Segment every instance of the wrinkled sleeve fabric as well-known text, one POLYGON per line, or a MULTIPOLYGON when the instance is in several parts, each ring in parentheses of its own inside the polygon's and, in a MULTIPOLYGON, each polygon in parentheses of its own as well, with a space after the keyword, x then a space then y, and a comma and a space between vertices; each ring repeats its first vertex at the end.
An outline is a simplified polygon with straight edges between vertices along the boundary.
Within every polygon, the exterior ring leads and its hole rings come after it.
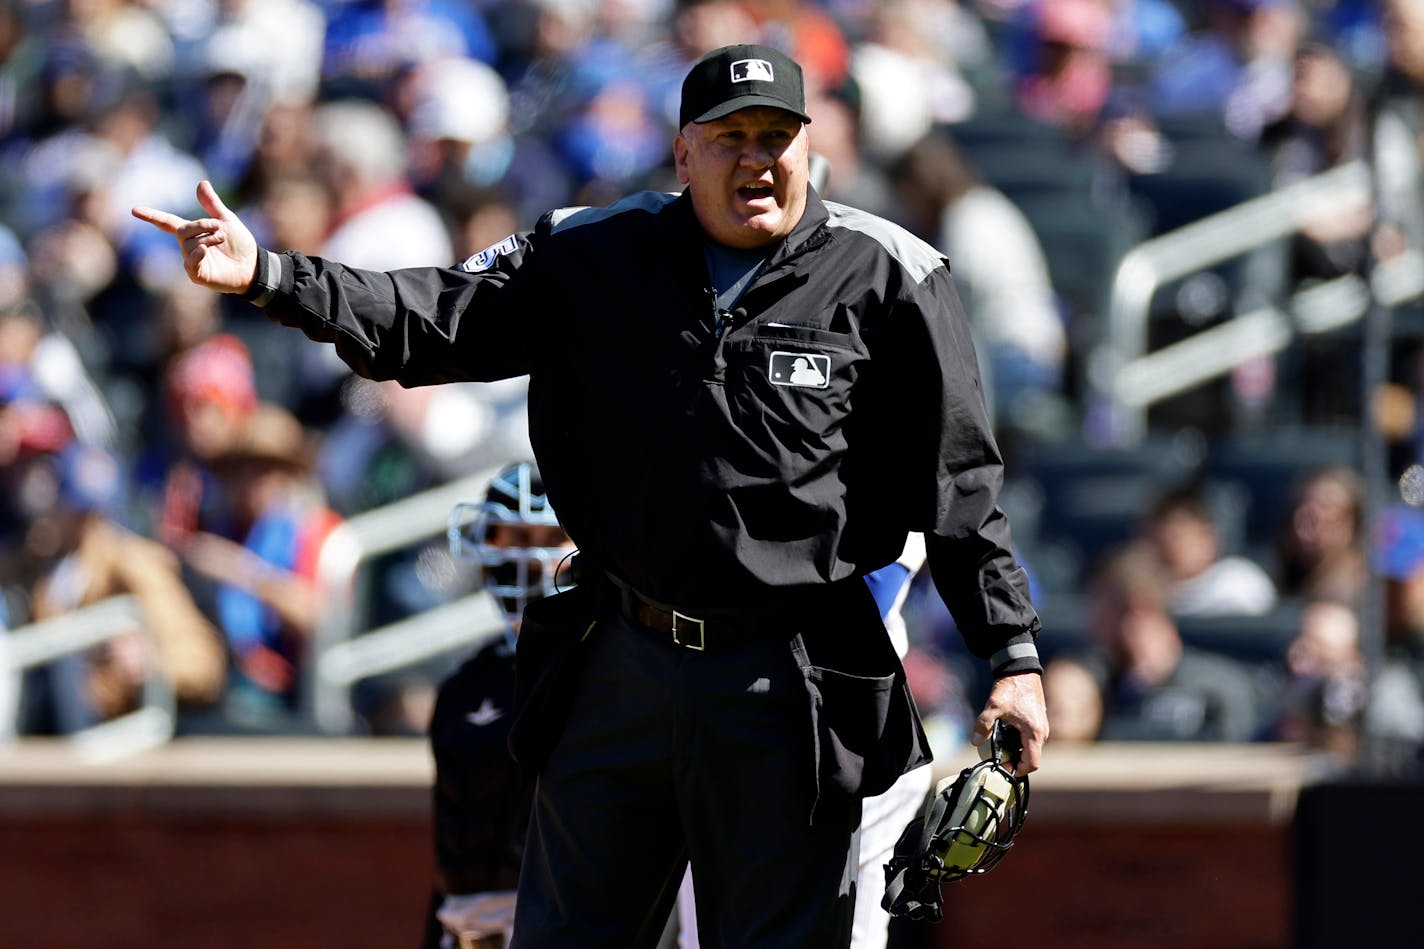
POLYGON ((395 380, 408 387, 459 381, 491 381, 529 372, 530 340, 537 337, 538 315, 535 234, 518 234, 452 268, 414 268, 385 272, 367 271, 294 252, 279 254, 260 249, 257 275, 248 297, 277 322, 298 328, 313 340, 332 343, 343 360, 355 373, 374 380, 395 380))
POLYGON ((904 470, 909 481, 911 529, 923 531, 931 576, 972 653, 989 661, 996 677, 1041 669, 1036 644, 1041 623, 1030 599, 1027 576, 1013 554, 1008 521, 997 500, 1005 472, 986 409, 973 343, 962 306, 946 266, 940 266, 898 295, 893 322, 895 362, 900 366, 898 399, 906 412, 901 438, 904 470))

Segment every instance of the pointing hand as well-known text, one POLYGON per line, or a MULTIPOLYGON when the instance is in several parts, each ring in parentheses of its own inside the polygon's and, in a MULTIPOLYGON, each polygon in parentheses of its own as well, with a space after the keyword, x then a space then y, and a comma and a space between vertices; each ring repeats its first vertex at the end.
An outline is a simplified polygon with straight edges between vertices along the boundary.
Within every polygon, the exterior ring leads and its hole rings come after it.
POLYGON ((172 235, 178 240, 186 272, 193 283, 224 293, 242 293, 249 289, 255 276, 258 248, 249 230, 223 203, 209 181, 203 180, 197 188, 197 200, 210 217, 188 220, 168 212, 142 206, 131 209, 134 216, 172 235))

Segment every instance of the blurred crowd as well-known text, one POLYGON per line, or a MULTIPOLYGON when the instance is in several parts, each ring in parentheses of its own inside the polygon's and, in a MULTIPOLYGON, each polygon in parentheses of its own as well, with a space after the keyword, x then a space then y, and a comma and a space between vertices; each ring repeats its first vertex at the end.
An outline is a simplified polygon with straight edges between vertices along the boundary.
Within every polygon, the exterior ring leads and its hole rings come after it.
MULTIPOLYGON (((1164 342, 1254 305, 1424 248, 1424 0, 311 0, 0 0, 0 629, 20 627, 126 592, 143 604, 142 629, 7 680, 0 662, 0 735, 68 733, 134 708, 149 677, 161 676, 177 694, 185 728, 296 727, 311 636, 329 605, 316 563, 342 521, 493 462, 527 456, 522 382, 409 391, 352 378, 325 348, 268 323, 254 307, 191 287, 170 238, 128 216, 136 203, 195 215, 194 185, 207 177, 267 248, 296 250, 378 270, 453 263, 493 245, 555 206, 603 204, 638 188, 676 189, 670 150, 681 78, 704 51, 749 40, 781 46, 806 68, 812 149, 827 161, 823 195, 895 219, 948 255, 974 329, 992 406, 1011 459, 1038 446, 1096 437, 1087 389, 1115 263, 1137 242, 1295 181, 1361 159, 1379 172, 1369 193, 1316 209, 1296 236, 1168 289, 1154 301, 1153 341, 1164 342)), ((1371 576, 1388 576, 1393 730, 1424 742, 1417 651, 1423 623, 1424 487, 1369 525, 1356 470, 1295 471, 1298 505, 1267 533, 1224 529, 1200 483, 1167 484, 1121 546, 1056 570, 1025 531, 1023 554, 1047 595, 1077 594, 1071 622, 1049 614, 1044 642, 1068 628, 1049 674, 1057 740, 1127 737, 1303 740, 1353 755, 1369 707, 1360 615, 1371 576), (1277 615, 1295 609, 1292 634, 1253 664, 1178 628, 1203 615, 1277 615)), ((1367 416, 1353 335, 1246 362, 1203 398, 1163 406, 1154 423, 1217 434, 1278 423, 1357 428, 1367 416)), ((389 555, 376 563, 364 627, 415 614, 471 586, 459 570, 432 568, 430 550, 389 555)), ((923 701, 950 723, 974 676, 959 674, 949 616, 924 606, 909 669, 923 701)), ((1419 346, 1397 344, 1392 388, 1380 398, 1395 445, 1391 475, 1417 474, 1419 346)), ((366 731, 420 731, 427 712, 406 682, 397 714, 377 688, 359 720, 366 731)))

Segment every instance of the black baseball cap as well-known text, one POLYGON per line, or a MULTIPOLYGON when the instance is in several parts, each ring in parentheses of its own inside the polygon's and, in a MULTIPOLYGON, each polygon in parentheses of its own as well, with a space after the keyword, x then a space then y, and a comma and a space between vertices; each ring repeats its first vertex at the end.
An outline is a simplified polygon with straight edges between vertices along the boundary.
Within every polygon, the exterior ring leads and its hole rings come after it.
POLYGON ((762 45, 734 45, 720 48, 706 55, 694 65, 683 82, 679 124, 710 122, 750 106, 769 106, 792 112, 804 123, 812 121, 806 112, 802 71, 799 65, 778 50, 762 45))

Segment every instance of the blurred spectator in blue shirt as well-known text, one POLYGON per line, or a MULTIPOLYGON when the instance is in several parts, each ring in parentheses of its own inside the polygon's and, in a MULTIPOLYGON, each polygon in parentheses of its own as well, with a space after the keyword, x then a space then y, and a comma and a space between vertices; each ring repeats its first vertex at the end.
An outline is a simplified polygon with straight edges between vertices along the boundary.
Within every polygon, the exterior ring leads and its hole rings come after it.
POLYGON ((341 519, 325 507, 310 477, 311 452, 307 434, 295 418, 275 405, 263 404, 254 410, 236 439, 212 463, 231 505, 231 537, 208 532, 193 533, 181 547, 183 558, 197 572, 217 582, 216 616, 234 659, 234 714, 249 714, 259 720, 294 706, 310 638, 325 609, 317 572, 321 548, 341 519))
POLYGON ((1370 544, 1371 563, 1384 581, 1384 654, 1371 670, 1369 702, 1365 718, 1366 737, 1392 751, 1413 759, 1424 747, 1424 511, 1400 504, 1386 509, 1374 524, 1370 544))
POLYGON ((1304 29, 1304 18, 1296 0, 1206 0, 1207 28, 1194 32, 1161 58, 1151 80, 1151 106, 1157 115, 1217 114, 1234 135, 1254 142, 1265 125, 1285 114, 1289 107, 1294 56, 1304 29))
POLYGON ((1169 0, 1109 0, 1110 16, 1107 45, 1110 58, 1116 63, 1151 64, 1176 44, 1186 34, 1186 24, 1177 5, 1169 0))
POLYGON ((380 87, 411 65, 442 56, 465 56, 489 63, 495 60, 497 48, 483 17, 473 5, 447 0, 356 0, 335 10, 326 32, 323 74, 329 79, 352 78, 380 87))
POLYGON ((1352 69, 1367 73, 1374 73, 1386 57, 1386 43, 1382 9, 1386 5, 1378 0, 1313 0, 1310 6, 1315 27, 1333 49, 1337 51, 1352 69))
POLYGON ((668 157, 666 133, 657 114, 651 108, 647 92, 632 75, 610 77, 600 82, 555 138, 555 147, 572 173, 576 186, 573 203, 581 205, 604 205, 639 187, 653 170, 664 164, 668 157))
POLYGON ((1386 646, 1392 652, 1416 661, 1424 657, 1424 511, 1397 503, 1383 512, 1373 527, 1371 557, 1374 567, 1385 580, 1386 600, 1386 646))
POLYGON ((5 223, 25 239, 42 227, 63 218, 68 212, 70 167, 74 159, 88 139, 86 124, 97 114, 98 104, 112 98, 113 77, 106 74, 92 52, 79 40, 51 38, 40 42, 42 61, 32 88, 24 90, 28 108, 16 116, 24 121, 15 126, 0 148, 0 197, 5 223))
POLYGON ((74 428, 63 408, 47 398, 33 363, 33 355, 43 330, 34 313, 21 309, 0 310, 0 562, 5 564, 0 580, 11 579, 17 575, 10 563, 18 554, 30 522, 52 494, 31 489, 32 458, 59 451, 74 440, 74 428))

